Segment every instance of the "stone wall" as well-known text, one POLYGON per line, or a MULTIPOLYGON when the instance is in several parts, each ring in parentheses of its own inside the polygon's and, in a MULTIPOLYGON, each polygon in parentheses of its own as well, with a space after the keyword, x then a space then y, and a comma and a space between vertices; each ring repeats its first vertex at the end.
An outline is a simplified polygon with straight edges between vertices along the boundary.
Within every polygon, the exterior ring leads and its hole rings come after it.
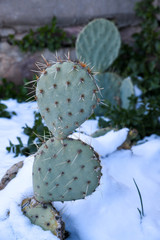
POLYGON ((16 31, 22 31, 31 27, 42 25, 49 23, 52 17, 56 16, 58 23, 62 26, 66 26, 77 25, 85 23, 90 20, 96 17, 103 17, 112 18, 116 19, 119 23, 123 24, 127 24, 135 22, 134 13, 134 5, 139 0, 75 0, 32 0, 28 1, 24 0, 0 0, 0 28, 8 28, 9 32, 12 28, 16 31))
POLYGON ((91 20, 97 17, 104 17, 109 19, 113 19, 119 27, 123 27, 132 26, 137 24, 138 20, 135 16, 134 12, 134 8, 135 4, 138 0, 44 0, 32 0, 28 1, 24 0, 0 0, 0 37, 1 41, 5 40, 9 34, 15 34, 17 39, 21 39, 27 32, 31 27, 33 30, 43 25, 50 23, 53 16, 57 17, 57 24, 63 27, 72 27, 85 24, 91 20))
MULTIPOLYGON (((51 52, 46 49, 42 51, 34 53, 22 53, 20 49, 16 46, 12 46, 5 42, 4 42, 0 44, 0 76, 1 78, 5 78, 9 81, 12 81, 19 85, 19 84, 23 84, 23 79, 26 78, 32 80, 34 75, 36 74, 33 70, 39 71, 35 64, 36 62, 40 62, 44 63, 42 56, 43 55, 48 60, 55 60, 55 54, 51 52)), ((75 60, 75 53, 74 49, 69 49, 65 48, 67 49, 62 49, 58 51, 58 56, 61 56, 62 58, 70 52, 71 58, 73 60, 75 60)))
MULTIPOLYGON (((139 0, 44 0, 32 0, 28 1, 24 0, 0 0, 0 78, 3 77, 18 84, 21 83, 23 78, 28 78, 32 80, 33 74, 30 70, 35 68, 35 62, 40 60, 42 54, 44 54, 46 58, 53 59, 53 53, 51 53, 47 50, 33 54, 29 53, 25 54, 20 51, 17 47, 9 45, 6 41, 9 34, 15 34, 17 39, 21 39, 25 35, 30 28, 34 29, 50 22, 53 16, 56 16, 58 24, 73 35, 77 35, 84 24, 97 17, 103 17, 114 20, 121 30, 122 39, 126 41, 131 41, 131 34, 139 29, 137 27, 138 19, 135 17, 134 10, 135 3, 139 0)), ((75 59, 75 54, 74 49, 70 49, 73 59, 75 59)), ((64 53, 68 51, 68 49, 64 49, 60 51, 60 55, 64 55, 64 53)))

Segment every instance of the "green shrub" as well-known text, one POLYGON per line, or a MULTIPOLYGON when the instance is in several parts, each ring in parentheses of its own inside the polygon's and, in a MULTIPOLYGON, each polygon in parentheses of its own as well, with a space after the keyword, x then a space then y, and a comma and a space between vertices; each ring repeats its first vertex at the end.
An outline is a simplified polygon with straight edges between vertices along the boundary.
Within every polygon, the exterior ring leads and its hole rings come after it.
POLYGON ((32 128, 30 127, 26 124, 23 128, 23 133, 28 136, 28 139, 27 144, 24 144, 19 136, 18 138, 17 136, 18 144, 15 144, 10 141, 9 142, 9 146, 7 147, 6 148, 8 152, 11 152, 15 154, 15 157, 22 155, 29 156, 27 155, 33 154, 37 151, 37 147, 43 143, 44 140, 45 142, 45 135, 47 139, 50 135, 48 128, 45 126, 39 113, 35 112, 34 115, 34 124, 32 128))
POLYGON ((112 66, 120 72, 124 77, 131 76, 132 79, 135 85, 137 85, 142 92, 140 99, 137 97, 132 97, 128 110, 123 109, 118 107, 119 106, 113 107, 109 104, 106 108, 106 112, 105 116, 111 120, 107 123, 100 124, 103 128, 106 124, 114 127, 117 126, 120 128, 123 127, 132 127, 136 128, 139 132, 139 137, 142 138, 146 136, 154 133, 160 135, 160 123, 159 119, 160 113, 160 104, 159 106, 160 98, 159 92, 160 90, 160 36, 159 23, 157 15, 160 11, 159 7, 153 5, 154 0, 143 0, 137 3, 135 8, 136 14, 141 20, 140 26, 141 28, 140 32, 133 35, 134 42, 132 46, 126 44, 122 44, 121 50, 119 56, 112 66))
POLYGON ((16 40, 14 35, 10 35, 8 42, 11 44, 19 46, 22 51, 27 52, 27 51, 34 52, 47 48, 51 51, 53 51, 57 50, 62 47, 74 46, 74 39, 73 37, 69 37, 67 36, 65 31, 58 27, 57 26, 55 17, 53 17, 53 18, 50 25, 46 25, 37 29, 38 30, 34 31, 31 29, 28 34, 24 36, 22 40, 16 40))
POLYGON ((10 118, 14 115, 16 115, 16 113, 14 111, 10 112, 7 111, 7 106, 4 104, 0 102, 0 117, 6 118, 10 118))
MULTIPOLYGON (((13 82, 10 82, 5 79, 5 78, 1 78, 3 79, 0 79, 0 99, 6 100, 12 98, 12 99, 16 99, 18 102, 22 102, 26 101, 27 96, 26 98, 28 92, 26 88, 22 85, 17 85, 13 82)), ((28 82, 30 80, 24 79, 23 80, 24 84, 28 82)))
MULTIPOLYGON (((13 99, 17 99, 18 102, 22 102, 25 101, 27 93, 27 89, 22 86, 18 86, 13 83, 14 82, 9 82, 5 79, 4 78, 0 79, 0 99, 6 100, 11 98, 13 99)), ((14 115, 16 115, 15 111, 9 112, 7 108, 6 104, 5 104, 0 101, 0 117, 9 118, 10 118, 14 115)), ((27 82, 26 78, 25 80, 24 78, 24 82, 27 82)))

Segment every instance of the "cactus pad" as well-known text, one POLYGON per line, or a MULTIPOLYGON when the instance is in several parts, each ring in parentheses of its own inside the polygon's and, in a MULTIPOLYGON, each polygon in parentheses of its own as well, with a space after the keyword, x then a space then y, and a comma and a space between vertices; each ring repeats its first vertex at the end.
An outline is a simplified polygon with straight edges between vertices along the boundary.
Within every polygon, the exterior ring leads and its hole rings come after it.
POLYGON ((74 140, 69 138, 62 141, 51 138, 44 144, 40 147, 35 157, 33 168, 33 186, 36 199, 40 202, 65 201, 67 201, 85 198, 86 196, 91 194, 96 188, 99 184, 100 179, 101 175, 101 168, 99 159, 98 154, 94 152, 93 148, 83 142, 79 140, 74 140))
POLYGON ((92 113, 98 101, 97 96, 98 89, 93 76, 89 68, 81 66, 79 63, 75 63, 70 61, 65 61, 63 62, 58 62, 50 67, 48 67, 39 79, 37 83, 36 94, 38 106, 42 117, 45 121, 49 129, 53 134, 56 138, 61 139, 67 137, 71 133, 85 121, 92 113))
MULTIPOLYGON (((119 104, 120 106, 120 87, 122 82, 122 78, 116 74, 114 73, 109 72, 105 73, 99 74, 97 76, 99 86, 101 89, 101 99, 109 101, 112 105, 116 105, 119 104)), ((95 113, 98 115, 102 115, 104 114, 104 110, 102 108, 98 107, 95 109, 95 113)))
POLYGON ((123 108, 127 109, 129 106, 129 99, 128 99, 133 93, 134 95, 134 87, 130 78, 131 77, 126 77, 128 78, 124 79, 121 85, 120 91, 121 103, 122 108, 123 108))
POLYGON ((118 55, 121 43, 120 35, 118 30, 114 23, 105 19, 97 19, 92 21, 86 26, 82 30, 79 35, 76 42, 76 48, 77 58, 93 66, 95 71, 102 72, 106 71, 109 66, 111 65, 118 55))
POLYGON ((64 239, 64 234, 65 232, 64 227, 64 223, 61 218, 61 217, 57 211, 53 208, 52 204, 48 203, 46 204, 42 204, 36 201, 36 200, 33 196, 32 198, 28 198, 23 200, 21 206, 23 213, 30 219, 32 223, 41 227, 45 230, 50 230, 53 234, 61 239, 61 240, 64 239))
POLYGON ((112 131, 117 131, 118 129, 110 127, 105 127, 107 128, 103 128, 99 129, 92 134, 91 133, 91 137, 95 138, 103 136, 109 132, 112 131))

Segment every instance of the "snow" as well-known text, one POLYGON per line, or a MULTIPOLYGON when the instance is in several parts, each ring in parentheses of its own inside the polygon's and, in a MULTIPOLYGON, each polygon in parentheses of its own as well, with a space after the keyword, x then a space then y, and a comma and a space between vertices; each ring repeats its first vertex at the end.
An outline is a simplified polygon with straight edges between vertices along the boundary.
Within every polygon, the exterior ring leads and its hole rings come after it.
MULTIPOLYGON (((71 137, 76 139, 79 138, 92 146, 100 154, 103 175, 101 179, 101 183, 96 192, 89 196, 84 200, 80 200, 61 203, 57 202, 52 203, 61 213, 67 229, 70 233, 68 240, 160 240, 160 137, 155 135, 146 138, 130 150, 117 150, 117 147, 122 144, 127 135, 128 129, 125 128, 115 132, 111 131, 103 136, 97 138, 93 138, 89 135, 98 129, 97 120, 88 120, 80 127, 79 132, 74 133, 71 137), (143 202, 145 216, 141 220, 137 207, 141 210, 140 199, 134 183, 132 178, 134 178, 140 190, 143 202)), ((16 101, 11 100, 3 102, 8 105, 10 111, 16 111, 18 114, 10 119, 0 118, 0 151, 1 155, 0 168, 0 179, 11 165, 24 159, 24 165, 17 175, 7 186, 4 190, 0 191, 0 240, 54 240, 58 239, 50 231, 44 231, 38 226, 31 224, 30 220, 22 214, 20 206, 22 200, 33 195, 32 180, 32 172, 33 156, 26 158, 22 155, 14 159, 13 154, 8 154, 5 148, 9 145, 9 140, 16 144, 17 140, 16 137, 20 136, 25 143, 28 137, 23 134, 22 126, 26 123, 31 127, 33 124, 33 113, 37 108, 36 103, 24 103, 18 104, 16 101)))

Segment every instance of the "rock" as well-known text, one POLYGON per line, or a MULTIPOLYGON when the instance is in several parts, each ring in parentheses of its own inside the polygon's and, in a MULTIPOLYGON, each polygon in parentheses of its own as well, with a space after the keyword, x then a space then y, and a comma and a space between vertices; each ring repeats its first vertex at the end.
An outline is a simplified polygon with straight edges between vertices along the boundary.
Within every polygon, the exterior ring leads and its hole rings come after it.
POLYGON ((124 19, 127 14, 126 22, 127 26, 131 18, 133 24, 134 19, 133 17, 134 13, 134 9, 135 3, 139 0, 134 0, 130 1, 126 0, 98 0, 100 1, 94 0, 67 0, 63 0, 59 1, 55 0, 50 0, 46 1, 38 0, 23 1, 19 0, 0 0, 0 25, 4 27, 13 27, 17 32, 21 25, 29 28, 28 29, 34 26, 40 26, 46 24, 50 22, 53 16, 56 16, 59 25, 64 26, 76 25, 81 24, 86 24, 90 20, 97 17, 103 17, 115 19, 119 21, 122 17, 124 19))
POLYGON ((0 36, 2 37, 6 37, 11 34, 15 34, 15 30, 11 28, 3 28, 1 29, 0 30, 0 36))
POLYGON ((68 35, 72 36, 77 37, 79 33, 83 28, 85 26, 73 26, 71 27, 66 27, 62 29, 66 32, 67 36, 68 35))
POLYGON ((11 180, 16 177, 17 174, 20 168, 22 168, 23 164, 23 161, 21 161, 15 164, 8 170, 7 171, 3 177, 0 182, 0 190, 4 189, 11 180))
POLYGON ((136 140, 135 142, 137 135, 138 137, 138 131, 135 129, 131 129, 133 130, 129 130, 128 134, 125 141, 116 149, 119 150, 123 149, 128 150, 132 148, 132 146, 136 144, 136 140))
POLYGON ((126 27, 121 29, 120 34, 121 32, 121 36, 122 42, 123 42, 127 44, 131 44, 129 45, 133 44, 134 40, 132 37, 133 34, 138 33, 140 32, 141 28, 138 26, 133 26, 131 27, 126 27))
MULTIPOLYGON (((34 73, 30 70, 38 70, 35 65, 36 61, 43 62, 41 55, 44 55, 47 60, 55 60, 55 53, 51 52, 47 49, 34 53, 34 54, 29 52, 25 53, 24 53, 16 46, 12 46, 7 43, 7 42, 4 42, 0 43, 0 77, 5 78, 9 81, 11 81, 17 84, 23 84, 23 79, 26 78, 30 80, 32 80, 35 73, 34 73)), ((67 55, 69 50, 72 60, 75 60, 75 50, 73 49, 65 48, 58 51, 57 50, 57 55, 62 57, 63 58, 64 58, 66 53, 67 55)))

